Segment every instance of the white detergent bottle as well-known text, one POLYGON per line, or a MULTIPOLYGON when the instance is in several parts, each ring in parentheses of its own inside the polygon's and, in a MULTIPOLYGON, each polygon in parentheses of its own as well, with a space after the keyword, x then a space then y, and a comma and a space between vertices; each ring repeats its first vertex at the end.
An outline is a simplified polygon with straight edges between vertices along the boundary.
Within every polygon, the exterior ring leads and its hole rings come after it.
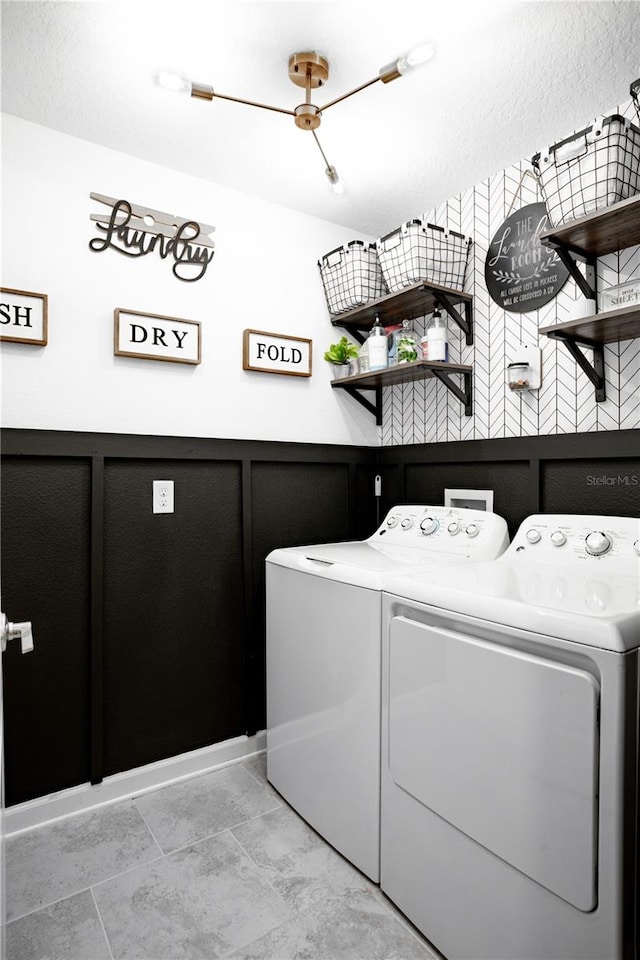
POLYGON ((440 310, 436 309, 427 327, 426 335, 427 347, 427 355, 426 359, 429 361, 448 361, 448 335, 446 323, 441 314, 440 310))
POLYGON ((386 333, 381 325, 378 317, 376 316, 375 322, 367 340, 369 360, 369 371, 386 368, 388 364, 388 342, 386 333))

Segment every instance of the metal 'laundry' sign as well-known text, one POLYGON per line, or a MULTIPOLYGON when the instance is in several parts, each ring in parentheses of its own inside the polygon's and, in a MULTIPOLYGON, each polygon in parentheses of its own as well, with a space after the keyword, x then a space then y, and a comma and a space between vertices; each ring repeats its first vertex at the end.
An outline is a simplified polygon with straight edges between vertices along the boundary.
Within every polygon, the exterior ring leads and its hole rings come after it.
POLYGON ((130 257, 140 257, 156 251, 163 260, 170 256, 173 261, 172 272, 177 278, 186 282, 193 282, 202 278, 214 255, 214 243, 208 235, 214 231, 214 226, 175 216, 165 212, 139 206, 122 199, 118 200, 91 192, 90 197, 110 207, 109 213, 91 213, 91 220, 96 222, 97 228, 104 235, 91 239, 88 246, 96 253, 110 248, 130 257))

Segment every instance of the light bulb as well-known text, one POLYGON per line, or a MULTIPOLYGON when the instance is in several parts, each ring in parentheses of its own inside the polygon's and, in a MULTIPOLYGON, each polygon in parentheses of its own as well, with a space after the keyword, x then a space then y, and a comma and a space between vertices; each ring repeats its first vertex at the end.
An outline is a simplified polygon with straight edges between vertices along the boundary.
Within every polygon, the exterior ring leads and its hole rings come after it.
POLYGON ((435 45, 429 42, 425 42, 412 49, 406 56, 407 64, 412 67, 421 65, 433 59, 435 52, 435 45))
POLYGON ((330 187, 334 195, 339 197, 344 196, 344 186, 338 175, 335 166, 330 166, 324 171, 329 181, 330 187))
POLYGON ((403 75, 411 70, 428 62, 435 56, 435 47, 432 43, 426 42, 417 46, 404 55, 398 58, 396 66, 399 73, 403 75))
POLYGON ((192 90, 192 85, 190 81, 178 74, 167 72, 160 72, 157 76, 157 81, 159 85, 166 89, 176 92, 191 94, 192 90))

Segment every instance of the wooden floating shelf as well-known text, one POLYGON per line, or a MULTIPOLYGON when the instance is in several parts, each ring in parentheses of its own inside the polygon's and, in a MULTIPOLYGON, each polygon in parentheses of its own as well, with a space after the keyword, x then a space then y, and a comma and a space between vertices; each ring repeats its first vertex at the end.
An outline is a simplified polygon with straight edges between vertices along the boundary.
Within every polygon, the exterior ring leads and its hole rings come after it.
POLYGON ((436 371, 441 371, 445 373, 471 373, 472 366, 445 362, 425 361, 420 360, 411 362, 396 364, 389 367, 374 371, 366 372, 335 380, 331 383, 333 388, 339 388, 354 387, 362 389, 369 389, 380 386, 388 386, 437 376, 436 371))
POLYGON ((338 379, 332 381, 332 387, 344 390, 370 412, 375 416, 378 426, 382 421, 382 387, 429 378, 436 378, 463 404, 466 417, 472 415, 472 366, 445 362, 419 360, 406 363, 401 363, 385 368, 338 379), (460 388, 450 377, 451 373, 462 374, 464 387, 460 388), (375 402, 370 401, 361 391, 375 390, 375 402))
POLYGON ((440 296, 454 305, 471 305, 473 300, 472 296, 458 290, 422 281, 345 313, 332 317, 332 325, 346 328, 369 329, 378 315, 383 326, 417 318, 433 312, 436 307, 443 305, 440 296))
POLYGON ((541 327, 539 332, 549 337, 558 337, 558 334, 575 338, 580 340, 606 344, 640 337, 640 306, 629 306, 580 319, 558 324, 541 327))
POLYGON ((582 256, 599 257, 640 243, 640 194, 616 204, 546 231, 539 238, 542 244, 559 245, 582 256))

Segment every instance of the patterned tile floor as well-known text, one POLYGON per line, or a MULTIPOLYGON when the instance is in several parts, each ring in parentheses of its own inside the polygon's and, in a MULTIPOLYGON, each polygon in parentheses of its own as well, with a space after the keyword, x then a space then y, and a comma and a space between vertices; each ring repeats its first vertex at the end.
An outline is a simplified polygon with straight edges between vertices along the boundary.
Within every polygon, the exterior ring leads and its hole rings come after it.
POLYGON ((437 960, 438 956, 375 886, 331 848, 288 807, 266 781, 264 755, 138 797, 17 836, 7 842, 7 960, 330 960, 437 960))

